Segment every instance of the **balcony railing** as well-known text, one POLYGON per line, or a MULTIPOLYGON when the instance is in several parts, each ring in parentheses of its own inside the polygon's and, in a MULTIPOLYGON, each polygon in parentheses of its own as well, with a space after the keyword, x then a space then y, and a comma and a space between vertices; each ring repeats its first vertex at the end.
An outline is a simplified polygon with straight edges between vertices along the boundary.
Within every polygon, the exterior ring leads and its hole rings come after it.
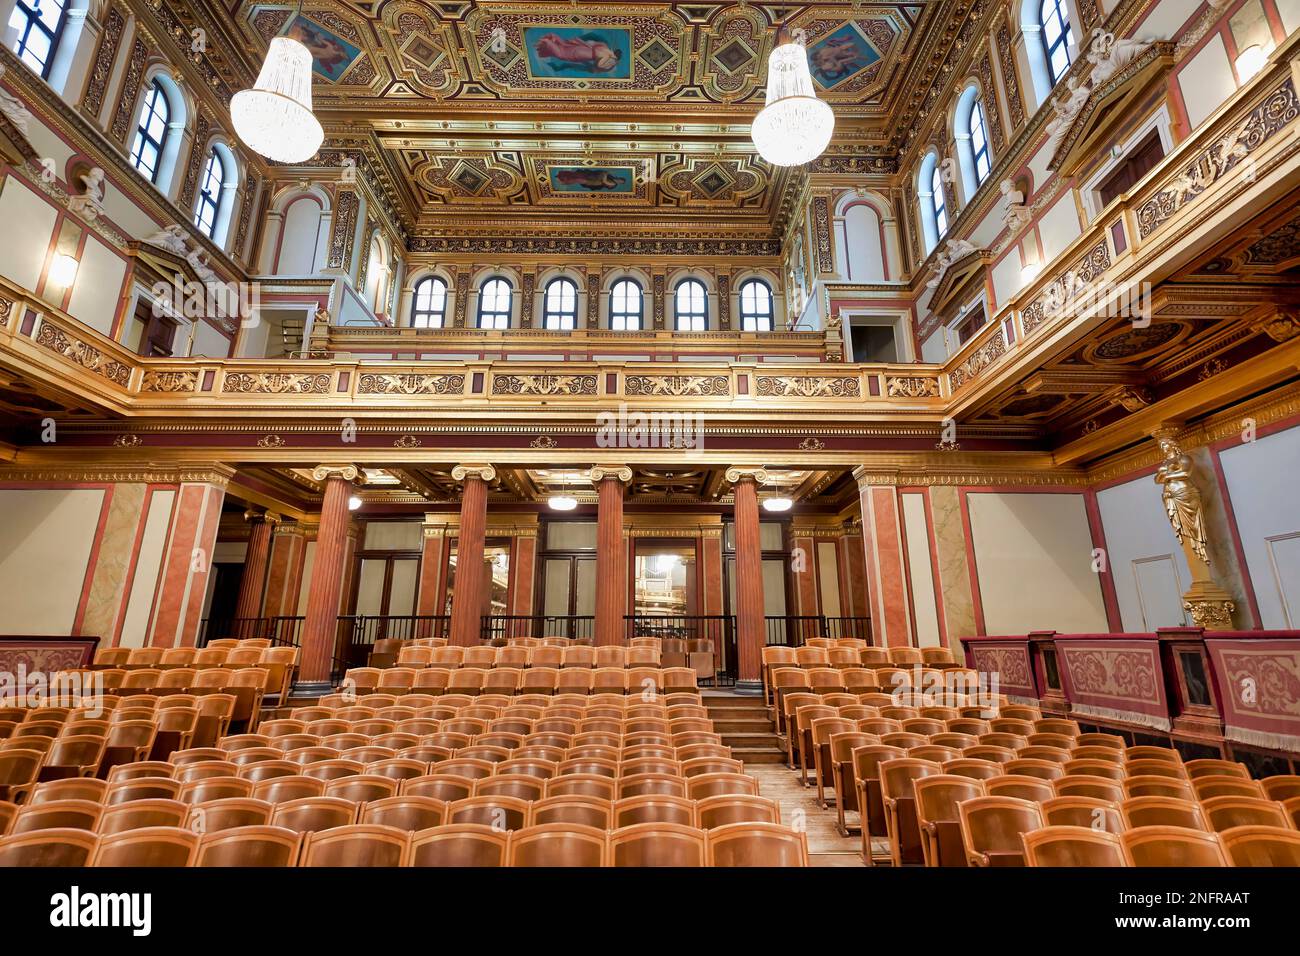
POLYGON ((785 646, 796 647, 805 645, 810 638, 833 639, 850 638, 871 641, 870 617, 770 615, 765 618, 765 643, 769 646, 785 646))
POLYGON ((595 616, 572 615, 486 615, 481 618, 481 640, 486 643, 498 642, 516 638, 532 638, 561 637, 573 640, 592 641, 595 637, 595 616))

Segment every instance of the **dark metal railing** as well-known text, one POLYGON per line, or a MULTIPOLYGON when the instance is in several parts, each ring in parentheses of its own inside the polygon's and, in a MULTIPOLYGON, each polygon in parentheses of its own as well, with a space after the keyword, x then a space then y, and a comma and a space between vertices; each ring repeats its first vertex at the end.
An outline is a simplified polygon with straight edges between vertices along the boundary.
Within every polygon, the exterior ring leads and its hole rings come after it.
POLYGON ((707 641, 712 643, 716 659, 714 684, 732 684, 736 676, 735 617, 730 615, 627 615, 625 619, 625 642, 637 637, 654 637, 662 640, 707 641))
POLYGON ((838 617, 790 615, 770 615, 765 617, 765 641, 767 645, 799 647, 807 643, 810 638, 833 639, 850 638, 871 641, 870 619, 866 617, 838 617))
POLYGON ((352 618, 353 626, 351 643, 353 647, 371 647, 379 640, 408 640, 430 638, 448 638, 450 630, 450 617, 438 615, 358 615, 352 618))
POLYGON ((217 620, 205 619, 201 620, 196 643, 198 647, 206 646, 210 640, 223 639, 270 639, 273 645, 301 646, 301 632, 304 616, 276 616, 272 617, 240 618, 217 620))
POLYGON ((481 640, 486 643, 504 641, 514 638, 529 637, 533 638, 562 637, 577 641, 593 641, 595 637, 595 617, 588 615, 484 615, 481 619, 481 640))

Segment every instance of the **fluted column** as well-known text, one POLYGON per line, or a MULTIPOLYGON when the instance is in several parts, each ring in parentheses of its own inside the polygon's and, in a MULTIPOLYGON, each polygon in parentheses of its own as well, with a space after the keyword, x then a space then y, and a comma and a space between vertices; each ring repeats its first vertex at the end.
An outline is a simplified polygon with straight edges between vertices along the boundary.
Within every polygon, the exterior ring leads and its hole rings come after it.
POLYGON ((313 479, 324 482, 324 494, 303 628, 300 672, 302 684, 315 689, 328 688, 331 674, 350 521, 348 502, 360 471, 353 465, 321 465, 314 470, 313 479))
POLYGON ((593 466, 590 476, 598 491, 597 549, 597 568, 595 603, 595 636, 597 645, 624 644, 624 620, 627 609, 627 591, 628 587, 625 543, 623 531, 624 484, 631 481, 632 471, 628 466, 593 466))
POLYGON ((250 525, 250 531, 236 607, 236 618, 255 618, 261 616, 262 606, 267 574, 273 530, 280 520, 276 513, 245 511, 245 519, 250 525))
POLYGON ((733 484, 735 543, 737 647, 737 692, 761 694, 761 657, 764 644, 764 605, 758 495, 758 485, 767 480, 767 472, 761 468, 732 467, 727 470, 726 479, 733 484))
POLYGON ((497 474, 491 464, 472 465, 457 465, 452 472, 453 478, 463 483, 460 523, 457 546, 457 558, 452 605, 450 645, 471 646, 480 643, 486 514, 488 483, 497 474))

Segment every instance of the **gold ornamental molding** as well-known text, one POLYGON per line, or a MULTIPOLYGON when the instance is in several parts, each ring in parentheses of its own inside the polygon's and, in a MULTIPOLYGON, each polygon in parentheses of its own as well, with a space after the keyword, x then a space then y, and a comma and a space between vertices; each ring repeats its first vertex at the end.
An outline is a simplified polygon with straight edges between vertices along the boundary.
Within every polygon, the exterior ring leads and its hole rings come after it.
POLYGON ((725 478, 728 483, 734 485, 745 480, 751 480, 760 486, 768 483, 770 477, 767 469, 761 466, 732 466, 725 471, 725 478))
POLYGON ((453 467, 451 474, 453 479, 458 482, 463 482, 472 477, 485 482, 491 482, 497 477, 497 471, 493 465, 484 463, 460 464, 453 467))
POLYGON ((361 469, 353 464, 322 464, 315 467, 312 472, 312 479, 317 482, 323 482, 331 478, 338 478, 358 484, 364 484, 364 475, 361 469))
POLYGON ((604 465, 594 465, 589 472, 589 477, 593 484, 598 484, 606 479, 617 480, 623 484, 629 484, 633 477, 633 470, 627 465, 604 465))
POLYGON ((138 468, 97 466, 0 469, 0 482, 40 482, 63 483, 68 482, 174 484, 194 483, 209 484, 224 488, 228 486, 236 471, 234 467, 216 463, 208 465, 167 467, 149 464, 138 468))

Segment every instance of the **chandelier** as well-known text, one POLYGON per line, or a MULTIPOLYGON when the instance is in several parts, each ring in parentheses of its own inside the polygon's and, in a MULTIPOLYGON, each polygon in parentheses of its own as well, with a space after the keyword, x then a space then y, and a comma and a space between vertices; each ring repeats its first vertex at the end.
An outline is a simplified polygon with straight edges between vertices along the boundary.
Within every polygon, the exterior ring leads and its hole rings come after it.
POLYGON ((236 93, 230 103, 231 119, 238 135, 249 148, 272 160, 285 163, 299 163, 311 158, 322 144, 324 137, 322 126, 312 112, 312 55, 304 44, 285 35, 271 39, 266 58, 253 88, 236 93))
POLYGON ((777 35, 777 45, 769 56, 766 104, 751 125, 751 137, 761 157, 775 166, 796 166, 810 161, 821 155, 830 141, 835 126, 831 107, 816 97, 804 47, 800 42, 786 40, 783 29, 777 35))

